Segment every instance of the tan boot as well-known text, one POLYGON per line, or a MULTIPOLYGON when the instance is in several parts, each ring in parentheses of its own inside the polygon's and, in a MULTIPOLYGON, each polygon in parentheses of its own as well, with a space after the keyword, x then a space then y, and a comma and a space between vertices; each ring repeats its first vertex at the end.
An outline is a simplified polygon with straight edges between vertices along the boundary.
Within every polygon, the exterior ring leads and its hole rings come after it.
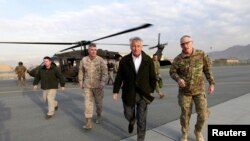
POLYGON ((188 141, 188 134, 187 133, 183 133, 181 139, 181 141, 188 141))
POLYGON ((160 95, 160 99, 161 99, 166 95, 162 94, 158 94, 160 95))
POLYGON ((194 133, 196 137, 196 141, 204 141, 204 139, 202 133, 195 130, 194 133))
POLYGON ((85 129, 91 129, 93 127, 92 122, 92 118, 86 118, 86 124, 82 127, 85 129))

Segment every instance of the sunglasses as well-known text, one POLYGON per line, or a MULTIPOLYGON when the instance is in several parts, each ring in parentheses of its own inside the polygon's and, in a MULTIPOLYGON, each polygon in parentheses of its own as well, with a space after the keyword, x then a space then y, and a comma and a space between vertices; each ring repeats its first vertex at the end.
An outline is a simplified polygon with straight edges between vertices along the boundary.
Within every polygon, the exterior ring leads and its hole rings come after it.
POLYGON ((184 46, 186 44, 188 44, 193 41, 188 41, 183 43, 182 43, 179 45, 184 46))

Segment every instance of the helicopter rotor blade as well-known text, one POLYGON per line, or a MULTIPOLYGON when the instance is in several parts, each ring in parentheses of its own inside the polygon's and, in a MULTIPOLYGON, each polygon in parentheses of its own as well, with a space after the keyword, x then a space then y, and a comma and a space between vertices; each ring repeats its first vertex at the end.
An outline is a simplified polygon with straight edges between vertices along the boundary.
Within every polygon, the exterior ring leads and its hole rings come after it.
POLYGON ((158 48, 158 44, 157 46, 149 47, 149 49, 151 49, 158 48))
POLYGON ((35 44, 50 45, 72 45, 77 43, 73 43, 61 42, 0 42, 0 43, 7 44, 35 44))
MULTIPOLYGON (((125 46, 130 46, 130 44, 116 44, 104 43, 96 43, 94 44, 105 45, 112 45, 125 46)), ((147 45, 142 45, 145 46, 149 46, 147 45)))
POLYGON ((64 49, 59 52, 61 52, 72 49, 77 48, 75 47, 80 47, 81 45, 79 42, 77 45, 64 49))
POLYGON ((90 41, 93 42, 107 38, 115 36, 126 33, 134 31, 141 29, 150 27, 151 26, 153 25, 151 24, 148 23, 144 24, 138 27, 133 28, 120 32, 113 34, 100 38, 90 41))
POLYGON ((153 25, 151 24, 147 23, 142 25, 141 26, 133 28, 120 32, 113 34, 100 38, 90 41, 82 41, 78 42, 78 44, 74 46, 64 49, 59 52, 61 52, 71 49, 81 46, 85 46, 88 45, 93 42, 107 38, 115 36, 122 34, 123 34, 134 31, 141 29, 150 27, 151 26, 153 25))
POLYGON ((116 44, 104 43, 96 43, 94 44, 105 45, 114 45, 125 46, 129 46, 131 44, 116 44))
POLYGON ((160 32, 158 35, 158 45, 160 45, 160 32))
POLYGON ((122 31, 123 32, 114 33, 116 34, 111 34, 111 35, 96 39, 91 41, 87 41, 73 42, 72 43, 66 42, 0 42, 1 45, 1 43, 8 44, 34 44, 51 45, 74 45, 74 46, 61 50, 60 52, 75 48, 77 47, 89 45, 92 41, 93 42, 107 38, 115 36, 122 34, 123 34, 134 31, 152 26, 152 24, 147 23, 142 25, 138 27, 137 27, 122 31))
POLYGON ((167 43, 163 43, 165 44, 161 44, 151 47, 149 47, 149 49, 160 48, 165 46, 169 44, 167 43))
POLYGON ((167 41, 166 43, 162 44, 164 46, 168 45, 167 41))

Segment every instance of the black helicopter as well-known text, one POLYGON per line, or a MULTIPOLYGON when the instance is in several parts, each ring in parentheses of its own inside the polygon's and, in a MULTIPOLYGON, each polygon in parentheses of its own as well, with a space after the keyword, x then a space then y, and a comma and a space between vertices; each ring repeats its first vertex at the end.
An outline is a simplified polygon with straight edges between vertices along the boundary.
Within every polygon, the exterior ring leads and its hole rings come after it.
POLYGON ((160 32, 158 35, 158 44, 156 46, 150 47, 148 48, 151 49, 157 48, 157 50, 155 54, 157 54, 158 58, 159 58, 160 66, 172 65, 170 64, 172 64, 171 61, 162 57, 162 53, 166 45, 167 47, 168 43, 165 43, 161 44, 160 41, 160 32))
MULTIPOLYGON (((91 41, 87 41, 83 40, 83 41, 68 43, 70 42, 0 42, 0 43, 9 44, 32 44, 53 45, 74 45, 74 46, 64 49, 57 53, 56 53, 51 57, 53 61, 58 67, 64 76, 66 80, 71 81, 77 81, 78 71, 80 61, 83 57, 88 55, 88 50, 87 52, 86 46, 94 42, 107 38, 123 34, 152 26, 152 24, 144 24, 144 25, 126 30, 124 31, 113 34, 100 38, 91 41), (73 49, 78 47, 82 48, 79 50, 74 50, 76 49, 73 49), (68 50, 73 50, 71 51, 66 51, 68 50)), ((98 49, 97 54, 105 59, 109 59, 118 60, 119 57, 123 57, 118 53, 120 52, 115 52, 106 50, 98 49)), ((163 44, 160 44, 160 35, 159 33, 158 40, 158 44, 155 46, 149 48, 149 49, 158 48, 156 52, 157 55, 158 53, 158 57, 161 58, 163 49, 167 43, 163 44)), ((35 77, 38 71, 39 67, 43 65, 43 64, 40 65, 34 68, 28 70, 29 75, 33 77, 35 77)), ((166 65, 171 65, 171 62, 167 60, 160 60, 160 62, 161 66, 166 65)), ((106 45, 122 45, 129 46, 129 44, 103 44, 106 45)), ((95 44, 99 44, 101 43, 97 43, 95 44)))

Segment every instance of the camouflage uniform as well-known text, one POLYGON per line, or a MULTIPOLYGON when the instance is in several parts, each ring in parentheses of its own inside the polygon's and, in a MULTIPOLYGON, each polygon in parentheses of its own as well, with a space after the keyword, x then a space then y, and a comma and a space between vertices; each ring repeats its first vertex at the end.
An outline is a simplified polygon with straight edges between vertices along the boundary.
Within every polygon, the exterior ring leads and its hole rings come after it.
POLYGON ((120 60, 118 61, 116 61, 114 67, 114 80, 115 80, 117 72, 118 72, 120 60))
POLYGON ((114 68, 114 72, 117 73, 119 68, 119 63, 121 62, 117 61, 116 60, 114 68))
POLYGON ((93 116, 93 111, 94 107, 93 105, 93 101, 95 101, 96 107, 96 111, 97 115, 101 115, 102 109, 102 102, 104 94, 104 92, 103 87, 104 87, 107 76, 107 66, 105 62, 101 57, 98 56, 94 59, 92 61, 88 55, 81 60, 79 68, 79 75, 78 73, 79 84, 83 86, 84 87, 85 107, 85 117, 88 118, 92 118, 93 116))
POLYGON ((115 67, 113 63, 112 62, 108 62, 107 66, 108 70, 108 77, 107 84, 109 84, 110 80, 112 85, 113 85, 114 81, 114 67, 115 67))
POLYGON ((25 74, 26 70, 27 70, 25 66, 19 64, 17 67, 16 65, 15 72, 17 74, 18 80, 18 86, 22 86, 21 85, 25 86, 26 84, 26 79, 25 74))
POLYGON ((193 100, 194 102, 197 114, 197 121, 195 126, 195 130, 199 132, 201 131, 203 126, 206 121, 208 116, 207 101, 205 91, 204 77, 203 73, 204 73, 206 78, 208 81, 210 85, 215 83, 212 72, 211 67, 211 62, 207 55, 202 51, 200 50, 194 49, 192 55, 188 56, 182 53, 177 56, 174 60, 171 67, 169 72, 171 77, 176 81, 178 82, 179 79, 183 79, 186 83, 186 86, 183 88, 179 87, 179 92, 178 99, 179 105, 181 109, 180 123, 182 127, 182 133, 188 133, 189 129, 189 122, 192 110, 193 100))
POLYGON ((158 94, 160 97, 161 99, 164 95, 160 90, 159 82, 158 82, 160 78, 160 65, 159 61, 153 61, 154 63, 156 75, 158 80, 156 84, 156 88, 155 89, 158 94))

